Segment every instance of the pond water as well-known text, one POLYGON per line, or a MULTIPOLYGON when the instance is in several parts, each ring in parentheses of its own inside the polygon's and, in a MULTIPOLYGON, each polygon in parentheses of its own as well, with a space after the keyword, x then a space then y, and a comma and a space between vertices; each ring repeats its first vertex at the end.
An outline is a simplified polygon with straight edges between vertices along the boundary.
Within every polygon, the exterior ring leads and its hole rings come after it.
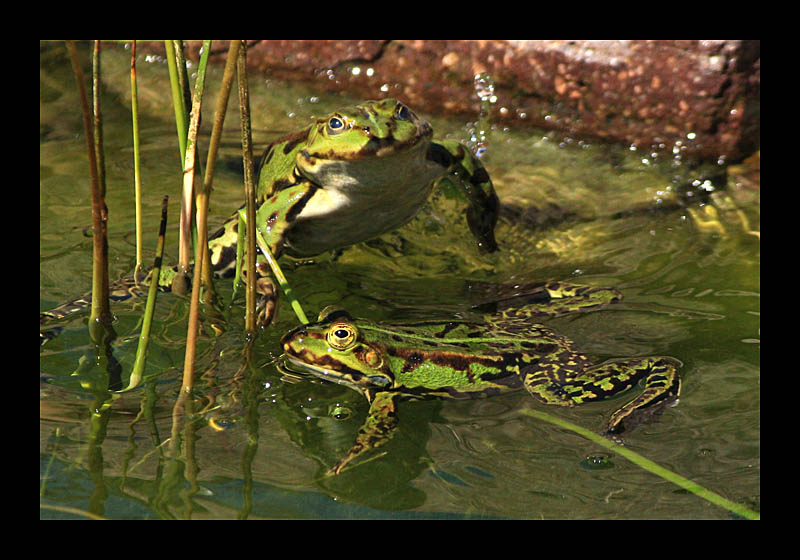
MULTIPOLYGON (((198 353, 195 415, 184 425, 172 417, 181 382, 188 302, 172 294, 160 294, 144 383, 136 390, 109 398, 107 359, 96 359, 83 315, 63 324, 63 331, 40 350, 40 497, 42 518, 81 518, 85 512, 108 518, 508 518, 563 519, 689 518, 724 519, 734 516, 570 432, 519 413, 541 406, 524 391, 471 401, 401 402, 398 434, 362 464, 331 478, 324 472, 349 449, 369 407, 363 397, 337 384, 284 381, 274 365, 280 336, 298 323, 285 301, 275 322, 255 340, 253 367, 242 371, 243 296, 224 311, 219 332, 204 327, 198 353)), ((485 286, 564 280, 621 289, 625 301, 607 308, 545 321, 596 359, 669 354, 683 362, 680 404, 624 436, 628 448, 736 502, 760 511, 760 183, 757 158, 727 170, 720 164, 695 165, 681 157, 680 145, 660 156, 529 130, 491 130, 484 160, 505 209, 496 232, 499 252, 480 255, 461 215, 464 205, 439 193, 412 223, 375 241, 306 261, 281 260, 291 284, 310 317, 331 303, 376 321, 480 317, 473 307, 491 297, 485 286)), ((87 160, 75 83, 62 44, 40 53, 40 312, 86 292, 91 287, 91 220, 87 160)), ((152 261, 162 195, 171 195, 166 262, 177 261, 176 228, 181 175, 166 66, 162 59, 139 57, 142 154, 147 261, 152 261)), ((108 191, 111 279, 130 273, 134 266, 134 221, 128 51, 104 51, 104 134, 108 191)), ((309 119, 358 100, 319 94, 299 85, 251 77, 254 140, 258 149, 277 136, 307 126, 309 119)), ((212 200, 210 223, 216 227, 241 203, 238 103, 233 95, 212 200)), ((114 302, 116 339, 111 348, 125 383, 135 356, 143 301, 114 302)), ((549 412, 597 432, 623 400, 617 399, 549 412)), ((476 124, 438 118, 412 108, 433 124, 436 137, 469 141, 476 124)), ((209 72, 204 127, 207 138, 221 68, 209 72)), ((217 285, 226 302, 231 296, 230 280, 217 285)))

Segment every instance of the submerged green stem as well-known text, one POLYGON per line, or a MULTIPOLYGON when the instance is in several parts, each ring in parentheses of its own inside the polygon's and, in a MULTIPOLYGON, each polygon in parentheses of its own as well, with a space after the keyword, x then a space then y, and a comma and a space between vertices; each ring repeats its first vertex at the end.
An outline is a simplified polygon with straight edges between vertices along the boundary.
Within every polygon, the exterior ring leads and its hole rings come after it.
POLYGON ((162 265, 167 216, 168 196, 165 196, 162 203, 161 218, 155 257, 149 288, 138 347, 128 386, 120 392, 131 390, 141 383, 146 362, 146 356, 153 315, 158 291, 158 281, 162 265))
POLYGON ((751 510, 747 507, 727 499, 705 488, 694 482, 671 471, 644 457, 635 452, 582 427, 544 412, 532 409, 523 409, 521 413, 572 431, 599 445, 608 449, 626 458, 638 466, 668 481, 673 483, 698 496, 712 503, 728 510, 747 519, 756 520, 760 519, 760 514, 751 510))

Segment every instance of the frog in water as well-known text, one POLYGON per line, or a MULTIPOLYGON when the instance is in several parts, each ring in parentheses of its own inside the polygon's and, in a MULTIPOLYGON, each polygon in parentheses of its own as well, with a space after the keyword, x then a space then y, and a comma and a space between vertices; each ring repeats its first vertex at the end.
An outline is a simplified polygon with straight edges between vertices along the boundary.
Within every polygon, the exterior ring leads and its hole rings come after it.
MULTIPOLYGON (((260 161, 258 176, 256 226, 275 258, 285 254, 296 257, 308 257, 368 240, 398 228, 412 219, 425 203, 438 180, 448 175, 464 193, 469 203, 466 213, 467 221, 481 251, 490 252, 498 249, 493 234, 500 206, 488 173, 469 149, 454 141, 432 141, 432 126, 394 98, 365 103, 333 112, 301 131, 284 136, 269 145, 260 161)), ((237 212, 209 240, 209 255, 214 272, 219 276, 232 276, 236 266, 239 216, 237 212)), ((259 263, 260 324, 265 325, 271 321, 276 295, 265 263, 259 263)), ((51 311, 40 314, 40 323, 61 318, 87 307, 88 298, 84 296, 51 311)), ((132 293, 134 282, 116 285, 111 296, 121 300, 132 293)), ((175 273, 175 269, 165 269, 158 284, 167 289, 175 273)))
POLYGON ((544 285, 542 303, 484 316, 484 323, 451 321, 385 325, 354 318, 345 311, 330 307, 323 310, 315 323, 296 328, 284 335, 281 341, 284 353, 282 369, 291 374, 305 374, 342 384, 362 393, 370 403, 368 416, 348 454, 330 469, 336 474, 360 455, 383 444, 391 438, 397 425, 396 404, 398 399, 448 398, 453 399, 484 397, 524 388, 536 399, 548 405, 571 406, 603 399, 624 392, 644 380, 643 392, 611 415, 607 425, 607 434, 621 434, 627 421, 652 406, 676 401, 680 393, 679 361, 668 357, 651 357, 616 359, 597 364, 574 348, 574 343, 551 329, 531 321, 532 316, 557 314, 594 307, 620 299, 620 294, 614 289, 551 283, 544 285))

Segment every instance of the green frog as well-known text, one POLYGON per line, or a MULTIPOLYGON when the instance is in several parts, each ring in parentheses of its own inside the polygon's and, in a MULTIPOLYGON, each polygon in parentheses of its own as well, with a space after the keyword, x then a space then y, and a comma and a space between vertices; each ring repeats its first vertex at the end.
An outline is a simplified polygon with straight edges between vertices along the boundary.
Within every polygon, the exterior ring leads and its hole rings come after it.
POLYGON ((291 374, 302 374, 342 384, 363 394, 370 403, 369 413, 350 451, 330 471, 337 474, 357 457, 391 439, 397 425, 396 406, 398 399, 456 399, 484 397, 524 388, 537 400, 546 404, 569 407, 610 397, 628 390, 643 380, 643 392, 612 414, 607 425, 607 434, 618 434, 625 430, 625 423, 654 405, 676 402, 680 392, 679 361, 669 357, 649 357, 614 359, 597 365, 575 348, 572 341, 549 328, 531 321, 531 317, 557 314, 595 307, 622 298, 617 290, 550 282, 542 288, 550 299, 537 304, 486 315, 483 323, 448 321, 385 325, 354 318, 345 311, 328 307, 320 313, 317 322, 298 327, 284 335, 281 341, 284 354, 281 369, 291 374))
MULTIPOLYGON (((412 219, 423 206, 439 180, 448 176, 461 189, 469 203, 466 213, 467 222, 482 252, 492 252, 498 248, 493 234, 499 211, 499 203, 490 178, 484 167, 468 148, 451 140, 432 141, 433 127, 396 99, 383 99, 341 109, 319 119, 304 130, 284 136, 269 145, 260 161, 258 174, 256 226, 275 258, 284 254, 296 257, 308 257, 368 240, 400 227, 412 219)), ((209 240, 210 261, 217 276, 232 276, 236 267, 239 215, 237 211, 209 240)), ((276 294, 265 263, 259 263, 260 325, 269 324, 276 294)), ((61 318, 86 307, 89 298, 84 297, 40 315, 40 322, 61 318)), ((119 300, 133 294, 134 282, 115 286, 112 296, 119 300)), ((175 273, 175 269, 165 269, 158 282, 166 289, 175 273)))

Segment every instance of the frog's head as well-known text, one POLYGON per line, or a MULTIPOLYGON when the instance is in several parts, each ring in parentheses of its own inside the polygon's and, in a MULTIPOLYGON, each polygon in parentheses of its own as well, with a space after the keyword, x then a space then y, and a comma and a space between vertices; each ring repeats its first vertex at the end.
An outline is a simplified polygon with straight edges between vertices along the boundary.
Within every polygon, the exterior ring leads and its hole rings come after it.
POLYGON ((392 387, 394 379, 382 352, 377 346, 367 341, 356 325, 356 320, 345 311, 328 307, 320 315, 317 322, 295 328, 282 337, 281 342, 284 352, 284 367, 291 372, 311 374, 322 379, 339 383, 363 393, 369 390, 386 390, 392 387))
MULTIPOLYGON (((297 157, 297 167, 304 175, 319 184, 330 185, 335 181, 330 175, 352 175, 351 167, 364 168, 362 162, 385 158, 410 151, 417 152, 424 157, 432 136, 432 127, 403 104, 394 99, 386 99, 379 101, 372 101, 339 110, 317 121, 310 129, 305 148, 299 151, 297 157)), ((384 163, 379 169, 384 169, 389 164, 384 163)))

